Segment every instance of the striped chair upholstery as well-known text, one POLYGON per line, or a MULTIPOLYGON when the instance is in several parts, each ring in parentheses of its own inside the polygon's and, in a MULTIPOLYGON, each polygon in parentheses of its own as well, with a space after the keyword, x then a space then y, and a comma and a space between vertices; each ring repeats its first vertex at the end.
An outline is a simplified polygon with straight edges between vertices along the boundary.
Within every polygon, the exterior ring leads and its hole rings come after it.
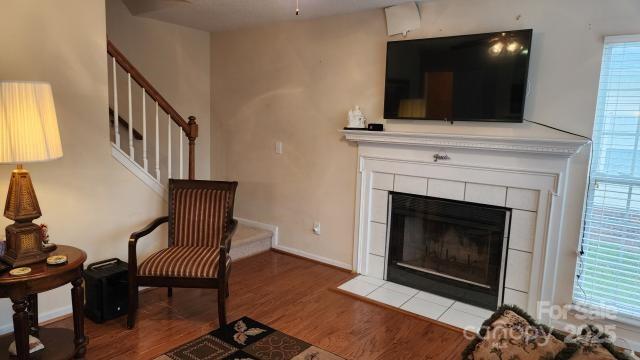
POLYGON ((193 247, 173 246, 155 253, 145 260, 140 266, 138 270, 138 276, 145 276, 176 277, 197 278, 212 278, 216 277, 218 267, 219 253, 219 249, 211 247, 193 247))
POLYGON ((169 185, 169 247, 153 254, 138 266, 138 276, 189 278, 215 278, 217 274, 221 241, 232 219, 236 183, 204 181, 180 180, 171 179, 169 185))
POLYGON ((170 242, 173 246, 218 247, 231 218, 231 208, 233 201, 233 191, 221 189, 193 188, 175 187, 170 195, 170 212, 169 216, 170 242))

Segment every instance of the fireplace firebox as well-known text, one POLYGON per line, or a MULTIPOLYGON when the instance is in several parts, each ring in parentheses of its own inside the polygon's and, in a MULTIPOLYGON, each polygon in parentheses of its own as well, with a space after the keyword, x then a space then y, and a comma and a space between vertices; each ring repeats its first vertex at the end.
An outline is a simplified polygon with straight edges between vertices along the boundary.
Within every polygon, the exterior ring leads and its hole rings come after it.
POLYGON ((417 195, 389 192, 389 248, 386 274, 387 280, 485 308, 495 310, 502 302, 502 291, 504 280, 510 216, 510 210, 505 208, 417 195))

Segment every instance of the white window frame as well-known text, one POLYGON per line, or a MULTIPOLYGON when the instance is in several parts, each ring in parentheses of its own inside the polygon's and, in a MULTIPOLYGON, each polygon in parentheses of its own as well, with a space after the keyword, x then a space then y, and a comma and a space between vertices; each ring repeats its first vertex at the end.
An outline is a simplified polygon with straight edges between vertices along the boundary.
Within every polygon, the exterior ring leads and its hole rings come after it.
MULTIPOLYGON (((632 316, 628 316, 624 314, 616 314, 615 319, 601 319, 600 322, 614 323, 620 325, 625 329, 638 334, 638 339, 640 345, 640 319, 632 316)), ((574 298, 573 287, 572 285, 572 303, 567 305, 566 308, 573 313, 589 316, 600 315, 608 309, 589 304, 577 303, 574 298)), ((631 42, 640 42, 640 34, 633 34, 629 35, 625 35, 605 36, 603 44, 603 53, 606 44, 611 44, 631 42)), ((582 221, 584 222, 586 215, 589 187, 598 174, 594 173, 589 165, 589 177, 587 187, 584 196, 584 203, 582 213, 582 221)), ((584 225, 580 232, 579 244, 582 244, 584 233, 584 225)), ((637 185, 636 181, 631 180, 623 184, 633 185, 637 185)), ((598 78, 598 93, 600 88, 600 78, 598 78)), ((591 166, 592 160, 592 155, 589 159, 589 163, 591 166)), ((596 118, 594 116, 594 128, 596 118)), ((597 320, 589 322, 599 322, 597 320)), ((599 66, 602 67, 602 61, 599 66)), ((633 349, 638 351, 639 349, 633 349)))
POLYGON ((640 34, 633 34, 631 35, 626 35, 606 36, 604 39, 604 44, 616 43, 633 42, 640 42, 640 34))

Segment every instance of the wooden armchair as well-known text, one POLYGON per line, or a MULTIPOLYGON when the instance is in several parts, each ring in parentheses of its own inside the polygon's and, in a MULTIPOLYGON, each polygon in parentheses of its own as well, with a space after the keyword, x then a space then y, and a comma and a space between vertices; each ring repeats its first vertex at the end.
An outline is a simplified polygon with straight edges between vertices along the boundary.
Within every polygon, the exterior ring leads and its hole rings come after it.
POLYGON ((172 287, 197 288, 218 288, 218 313, 220 326, 226 325, 226 314, 225 301, 228 294, 228 280, 231 262, 229 255, 232 237, 238 223, 233 218, 233 208, 237 182, 204 181, 194 180, 179 180, 169 179, 169 216, 161 217, 155 220, 142 230, 132 233, 129 240, 129 303, 127 325, 129 329, 134 327, 138 301, 138 286, 168 287, 168 296, 172 296, 172 287), (136 248, 138 240, 152 232, 160 225, 167 222, 169 223, 168 236, 168 247, 151 255, 138 266, 136 248))

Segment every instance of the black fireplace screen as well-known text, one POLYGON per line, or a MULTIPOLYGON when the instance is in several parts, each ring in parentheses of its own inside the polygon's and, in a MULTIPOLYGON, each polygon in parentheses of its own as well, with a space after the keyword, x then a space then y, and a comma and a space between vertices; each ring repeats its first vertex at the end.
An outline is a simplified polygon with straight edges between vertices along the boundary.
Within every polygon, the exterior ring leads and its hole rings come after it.
POLYGON ((494 309, 499 305, 500 287, 507 240, 505 232, 506 222, 510 215, 508 209, 436 198, 398 193, 391 193, 390 198, 391 207, 387 280, 490 309, 494 309))

